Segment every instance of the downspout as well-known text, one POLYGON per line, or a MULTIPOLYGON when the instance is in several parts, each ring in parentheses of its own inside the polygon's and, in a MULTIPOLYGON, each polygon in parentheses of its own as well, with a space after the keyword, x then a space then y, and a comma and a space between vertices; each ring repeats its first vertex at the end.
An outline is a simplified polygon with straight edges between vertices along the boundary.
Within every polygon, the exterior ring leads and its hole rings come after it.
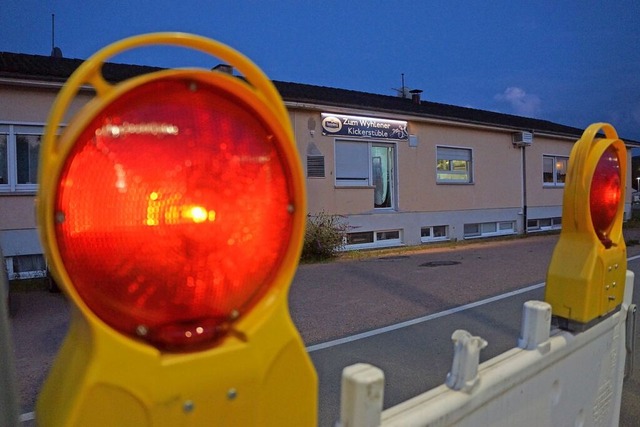
POLYGON ((526 149, 525 145, 521 145, 522 177, 522 201, 523 205, 522 209, 523 215, 523 234, 526 235, 527 233, 527 225, 528 221, 527 208, 527 185, 526 176, 527 178, 526 169, 526 149))

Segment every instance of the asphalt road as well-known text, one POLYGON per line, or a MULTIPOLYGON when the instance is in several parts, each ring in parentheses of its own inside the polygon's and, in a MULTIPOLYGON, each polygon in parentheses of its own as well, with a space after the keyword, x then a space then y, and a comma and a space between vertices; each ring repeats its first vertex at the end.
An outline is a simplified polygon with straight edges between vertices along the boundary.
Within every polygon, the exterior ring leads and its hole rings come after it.
POLYGON ((342 369, 352 364, 362 362, 371 364, 385 371, 384 409, 390 407, 444 383, 446 376, 450 369, 453 357, 453 346, 450 335, 457 329, 464 329, 487 340, 490 344, 481 353, 481 363, 517 345, 522 307, 525 301, 543 298, 543 287, 536 287, 536 289, 475 307, 433 318, 417 324, 310 353, 319 376, 320 392, 319 426, 331 427, 339 417, 340 381, 342 369))
MULTIPOLYGON (((505 241, 488 241, 429 249, 411 255, 407 253, 325 264, 303 265, 299 267, 290 292, 291 313, 309 349, 320 378, 320 426, 331 426, 337 417, 341 368, 356 362, 372 363, 386 372, 385 408, 442 383, 449 369, 453 352, 450 336, 455 329, 463 328, 488 340, 489 346, 480 356, 485 360, 515 345, 519 331, 522 302, 542 298, 541 287, 534 286, 543 282, 557 236, 536 236, 505 241), (416 325, 338 345, 331 341, 425 316, 434 318, 416 325), (510 297, 444 316, 437 313, 505 294, 510 297), (533 287, 529 292, 516 293, 527 287, 533 287)), ((18 313, 12 322, 22 413, 33 412, 36 396, 67 328, 68 310, 63 295, 38 291, 17 293, 18 313)), ((635 425, 634 420, 640 419, 640 373, 626 381, 621 425, 635 425)), ((631 261, 628 267, 640 275, 640 261, 631 261)), ((629 256, 640 254, 640 245, 628 248, 629 256)), ((637 302, 640 298, 640 291, 634 295, 637 302)), ((34 425, 28 421, 23 426, 34 425)))
POLYGON ((298 268, 290 293, 290 310, 305 342, 310 345, 441 311, 538 283, 543 282, 557 237, 556 235, 497 241, 479 241, 473 244, 461 244, 429 249, 414 253, 379 256, 327 264, 302 265, 298 268))

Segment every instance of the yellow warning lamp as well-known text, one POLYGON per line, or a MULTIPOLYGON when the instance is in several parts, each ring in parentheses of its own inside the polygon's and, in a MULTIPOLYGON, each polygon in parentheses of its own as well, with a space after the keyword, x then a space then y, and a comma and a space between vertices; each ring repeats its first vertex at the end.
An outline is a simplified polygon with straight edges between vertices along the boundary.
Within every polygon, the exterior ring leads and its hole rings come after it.
POLYGON ((574 146, 570 156, 564 191, 562 223, 562 230, 548 270, 545 300, 552 305, 552 311, 560 327, 578 331, 583 330, 618 308, 622 302, 624 291, 627 262, 626 257, 626 247, 622 232, 625 197, 625 185, 627 169, 626 148, 611 125, 604 123, 597 123, 588 127, 574 146))
POLYGON ((156 33, 129 38, 104 48, 80 66, 59 93, 51 111, 41 150, 38 201, 38 216, 42 241, 54 275, 71 301, 72 318, 68 335, 39 397, 36 414, 38 426, 315 426, 317 414, 317 376, 288 312, 287 293, 296 269, 304 233, 306 203, 303 176, 287 111, 275 87, 253 63, 229 47, 202 37, 180 33, 156 33), (122 51, 153 44, 170 45, 203 51, 231 65, 243 75, 244 80, 222 72, 194 68, 157 71, 112 85, 100 73, 105 60, 122 51), (96 95, 57 137, 61 121, 81 86, 93 85, 96 95))

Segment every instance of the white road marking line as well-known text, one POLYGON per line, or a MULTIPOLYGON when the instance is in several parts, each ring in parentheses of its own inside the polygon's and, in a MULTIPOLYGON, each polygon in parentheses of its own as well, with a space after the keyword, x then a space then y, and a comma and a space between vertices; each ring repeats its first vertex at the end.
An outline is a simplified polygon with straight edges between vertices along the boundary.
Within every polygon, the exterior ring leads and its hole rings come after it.
MULTIPOLYGON (((425 322, 457 313, 487 304, 524 293, 529 292, 544 287, 545 281, 538 284, 472 303, 451 309, 388 326, 326 342, 313 345, 306 347, 308 353, 356 341, 417 324, 425 322)), ((627 258, 627 261, 632 261, 640 259, 640 254, 632 257, 627 258)))
POLYGON ((312 345, 305 349, 310 353, 315 351, 333 347, 339 345, 348 343, 378 335, 410 326, 422 323, 474 308, 497 301, 528 292, 544 287, 545 283, 543 282, 538 284, 506 293, 440 312, 391 325, 384 327, 338 339, 318 344, 312 345))

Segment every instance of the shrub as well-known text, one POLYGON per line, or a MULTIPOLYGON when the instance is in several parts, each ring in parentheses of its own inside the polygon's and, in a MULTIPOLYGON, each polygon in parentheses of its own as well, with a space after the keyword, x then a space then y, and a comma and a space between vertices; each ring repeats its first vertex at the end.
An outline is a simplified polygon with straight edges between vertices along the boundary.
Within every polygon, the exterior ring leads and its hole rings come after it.
POLYGON ((334 257, 344 247, 344 239, 347 226, 342 216, 336 215, 331 215, 324 212, 321 212, 315 215, 308 214, 306 230, 301 258, 303 261, 320 260, 325 260, 334 257))

